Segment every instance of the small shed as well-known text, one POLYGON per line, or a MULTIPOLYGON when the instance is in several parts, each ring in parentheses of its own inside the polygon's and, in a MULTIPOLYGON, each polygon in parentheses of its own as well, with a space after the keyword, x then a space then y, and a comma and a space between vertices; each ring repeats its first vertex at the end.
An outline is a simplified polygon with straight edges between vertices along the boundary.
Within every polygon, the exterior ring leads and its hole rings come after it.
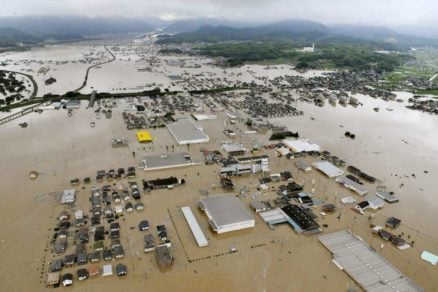
POLYGON ((77 254, 77 264, 79 265, 83 265, 87 263, 87 254, 83 252, 81 252, 77 254))
POLYGON ((75 255, 73 254, 69 254, 71 255, 66 255, 64 258, 63 262, 64 266, 70 266, 74 265, 75 261, 75 255))
POLYGON ((388 218, 386 222, 386 226, 387 226, 394 229, 395 228, 396 228, 401 224, 401 220, 395 217, 391 217, 389 218, 388 218))
POLYGON ((50 271, 52 272, 56 272, 61 271, 61 270, 63 266, 63 261, 60 259, 56 259, 58 260, 54 260, 51 264, 50 267, 50 271))
POLYGON ((61 198, 61 204, 67 204, 74 203, 75 199, 76 191, 73 189, 66 189, 68 190, 64 190, 64 191, 61 198))
POLYGON ((116 272, 118 277, 127 275, 127 269, 126 265, 119 263, 116 267, 116 272))
POLYGON ((108 265, 104 265, 103 268, 102 276, 104 277, 108 276, 112 276, 113 274, 113 269, 111 264, 106 264, 108 265))
POLYGON ((89 275, 89 273, 87 269, 83 268, 77 270, 77 276, 79 281, 80 281, 88 279, 89 275))
POLYGON ((140 231, 144 231, 149 229, 149 224, 148 220, 142 220, 139 224, 139 229, 140 231))
POLYGON ((75 218, 76 220, 83 219, 83 211, 81 210, 76 210, 74 214, 75 216, 75 218))
POLYGON ((53 286, 59 284, 60 280, 60 272, 51 272, 47 274, 47 286, 53 286))
POLYGON ((110 260, 114 259, 113 258, 112 255, 112 251, 111 249, 107 249, 103 251, 103 259, 107 261, 110 260))
POLYGON ((117 259, 122 258, 124 255, 124 250, 122 246, 120 245, 113 247, 112 252, 113 250, 114 257, 117 259))
POLYGON ((250 206, 256 213, 263 212, 268 210, 268 207, 263 202, 255 200, 254 200, 250 202, 250 206))
POLYGON ((63 275, 62 276, 62 285, 65 287, 71 286, 73 283, 73 275, 71 273, 67 273, 63 275))
POLYGON ((70 220, 70 215, 69 211, 65 210, 64 210, 62 211, 61 211, 59 216, 58 217, 59 220, 62 221, 66 220, 70 220))
POLYGON ((334 212, 336 210, 336 206, 334 204, 328 203, 329 204, 324 204, 322 207, 322 212, 334 212))
POLYGON ((100 274, 100 269, 98 265, 91 265, 88 270, 89 271, 89 275, 92 276, 96 276, 100 274))
POLYGON ((139 143, 145 143, 152 142, 152 138, 149 132, 147 131, 138 131, 136 134, 137 139, 139 143))

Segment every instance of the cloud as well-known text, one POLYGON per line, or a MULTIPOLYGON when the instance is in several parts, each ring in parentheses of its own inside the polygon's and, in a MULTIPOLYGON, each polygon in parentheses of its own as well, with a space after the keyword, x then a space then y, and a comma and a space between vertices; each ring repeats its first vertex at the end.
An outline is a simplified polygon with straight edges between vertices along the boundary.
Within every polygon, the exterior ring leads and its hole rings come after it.
POLYGON ((4 16, 40 14, 44 15, 55 14, 77 14, 91 16, 159 17, 166 19, 173 19, 203 17, 207 16, 240 21, 247 21, 270 22, 290 18, 310 19, 327 23, 352 23, 390 25, 415 24, 419 23, 438 24, 438 1, 434 0, 329 0, 193 0, 80 0, 16 0, 12 1, 0 0, 2 7, 0 15, 4 16))

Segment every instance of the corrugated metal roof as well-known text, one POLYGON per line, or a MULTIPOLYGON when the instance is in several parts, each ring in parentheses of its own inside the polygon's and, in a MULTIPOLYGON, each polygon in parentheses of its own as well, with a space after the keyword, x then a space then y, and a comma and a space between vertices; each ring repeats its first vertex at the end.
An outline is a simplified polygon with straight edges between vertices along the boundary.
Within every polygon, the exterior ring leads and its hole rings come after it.
POLYGON ((341 176, 341 177, 336 178, 336 181, 341 184, 345 187, 350 189, 362 196, 366 195, 368 193, 368 189, 356 182, 352 180, 345 176, 341 176))
POLYGON ((259 214, 264 221, 268 224, 278 224, 288 222, 288 219, 286 215, 279 209, 276 209, 267 211, 263 212, 260 212, 259 214))
POLYGON ((167 126, 170 132, 178 143, 179 144, 187 144, 207 142, 209 141, 209 137, 203 132, 202 128, 198 126, 189 119, 181 119, 167 126))
POLYGON ((187 207, 182 207, 181 209, 186 220, 199 247, 207 246, 208 244, 207 238, 205 236, 201 228, 192 211, 190 207, 186 206, 187 207))
POLYGON ((212 223, 219 228, 223 227, 228 225, 239 224, 250 221, 254 222, 254 218, 245 207, 239 198, 238 198, 233 194, 222 194, 220 195, 210 195, 210 196, 201 198, 200 202, 205 209, 207 215, 212 223))
POLYGON ((315 168, 324 173, 326 176, 331 177, 335 177, 340 176, 344 174, 344 172, 329 162, 327 161, 320 161, 312 164, 314 168, 315 168))
POLYGON ((333 257, 337 264, 364 289, 368 291, 384 292, 389 291, 424 291, 422 288, 408 278, 398 270, 360 238, 354 235, 349 230, 344 230, 333 233, 324 235, 319 237, 320 242, 329 250, 333 253, 333 257))

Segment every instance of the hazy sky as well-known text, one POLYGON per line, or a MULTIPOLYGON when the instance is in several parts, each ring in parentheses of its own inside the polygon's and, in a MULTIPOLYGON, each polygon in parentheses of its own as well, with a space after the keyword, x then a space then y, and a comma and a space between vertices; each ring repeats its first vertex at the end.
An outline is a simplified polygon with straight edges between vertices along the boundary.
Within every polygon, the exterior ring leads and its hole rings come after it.
POLYGON ((16 16, 41 14, 45 15, 56 14, 76 14, 92 16, 112 16, 143 17, 154 16, 167 19, 202 17, 210 17, 225 18, 230 20, 257 21, 270 22, 290 18, 310 19, 328 23, 355 23, 381 25, 421 24, 434 25, 438 24, 438 0, 163 0, 159 1, 151 0, 0 0, 1 7, 0 16, 16 16))

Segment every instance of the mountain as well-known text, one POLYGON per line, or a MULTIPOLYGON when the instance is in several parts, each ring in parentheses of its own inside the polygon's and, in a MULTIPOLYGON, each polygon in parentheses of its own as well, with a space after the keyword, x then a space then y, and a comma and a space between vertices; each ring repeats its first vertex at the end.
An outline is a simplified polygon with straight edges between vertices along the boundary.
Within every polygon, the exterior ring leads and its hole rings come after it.
MULTIPOLYGON (((291 40, 300 43, 316 42, 322 44, 367 44, 373 46, 379 49, 390 50, 405 50, 412 46, 438 46, 438 40, 399 33, 386 27, 376 26, 335 25, 327 26, 321 23, 307 20, 285 20, 275 23, 267 24, 254 27, 242 27, 238 28, 234 27, 221 25, 217 26, 209 25, 203 26, 193 31, 185 32, 174 35, 164 35, 160 37, 158 43, 179 43, 208 42, 213 43, 227 41, 255 41, 278 40, 291 40)), ((186 29, 192 28, 195 26, 187 26, 186 29)))
POLYGON ((119 17, 96 17, 94 18, 82 16, 24 16, 22 17, 0 17, 0 27, 12 27, 34 36, 43 37, 50 35, 65 35, 88 36, 100 34, 112 34, 133 32, 134 33, 140 33, 149 32, 155 29, 148 23, 141 19, 134 19, 119 17))
POLYGON ((23 44, 34 44, 40 41, 39 39, 21 31, 17 29, 9 27, 3 27, 5 28, 0 28, 0 47, 13 47, 18 45, 22 43, 23 44))
POLYGON ((158 43, 164 44, 169 43, 193 43, 198 42, 215 43, 229 41, 294 41, 298 44, 309 45, 313 42, 324 43, 343 43, 347 44, 358 43, 358 40, 351 37, 334 35, 327 34, 325 27, 310 25, 311 26, 291 27, 282 25, 281 27, 270 25, 255 27, 236 28, 227 26, 204 26, 194 31, 190 32, 181 33, 174 35, 164 35, 160 36, 158 43))
POLYGON ((330 30, 323 24, 318 22, 308 20, 294 19, 288 19, 290 20, 285 20, 278 22, 260 26, 259 25, 258 29, 266 31, 283 32, 322 32, 326 33, 330 30))
MULTIPOLYGON (((176 35, 164 35, 160 37, 159 43, 172 43, 195 42, 218 42, 234 40, 239 41, 255 41, 279 39, 297 40, 309 42, 321 38, 327 34, 328 28, 320 23, 304 20, 287 20, 281 22, 254 27, 234 27, 223 25, 216 26, 212 25, 205 25, 193 31, 183 32, 176 35)), ((190 22, 190 25, 183 28, 194 27, 194 22, 190 22)), ((200 23, 196 23, 198 26, 200 23)))
POLYGON ((400 33, 394 30, 381 26, 366 26, 344 25, 334 25, 329 27, 332 33, 356 38, 369 41, 373 41, 386 43, 401 46, 399 47, 420 46, 438 46, 438 40, 430 38, 400 33))
POLYGON ((236 22, 232 22, 227 20, 215 18, 200 18, 196 19, 187 19, 174 21, 164 28, 164 31, 168 33, 179 33, 192 32, 197 30, 205 26, 225 26, 235 28, 240 28, 248 26, 251 26, 251 23, 236 22))

